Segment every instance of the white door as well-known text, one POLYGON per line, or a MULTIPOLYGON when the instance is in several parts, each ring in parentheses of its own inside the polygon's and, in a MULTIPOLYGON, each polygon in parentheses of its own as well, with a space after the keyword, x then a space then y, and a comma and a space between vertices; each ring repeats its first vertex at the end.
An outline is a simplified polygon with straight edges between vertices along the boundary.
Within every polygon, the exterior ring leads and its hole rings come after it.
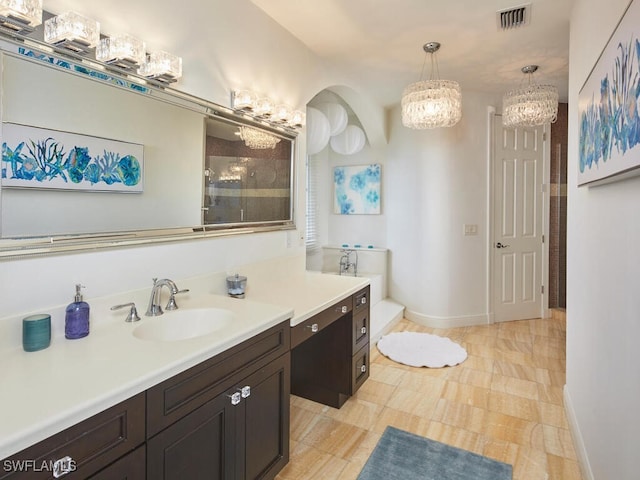
POLYGON ((494 321, 502 321, 535 318, 542 316, 543 228, 543 203, 544 127, 507 129, 502 127, 501 116, 494 116, 494 122, 493 209, 493 222, 492 289, 494 321))

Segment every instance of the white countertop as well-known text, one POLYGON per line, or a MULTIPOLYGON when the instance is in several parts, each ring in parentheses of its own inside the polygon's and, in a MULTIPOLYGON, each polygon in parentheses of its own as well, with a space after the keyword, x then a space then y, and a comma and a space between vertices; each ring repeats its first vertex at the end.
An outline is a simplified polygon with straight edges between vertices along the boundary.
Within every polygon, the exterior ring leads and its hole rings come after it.
MULTIPOLYGON (((150 289, 91 301, 91 333, 83 339, 67 340, 57 332, 49 348, 36 352, 24 352, 21 347, 19 318, 0 320, 0 335, 11 340, 0 345, 0 460, 11 455, 157 384, 289 318, 292 327, 369 284, 368 279, 304 272, 274 277, 266 270, 247 268, 250 272, 245 299, 235 299, 224 295, 208 293, 211 289, 197 287, 204 279, 176 281, 179 288, 191 288, 191 292, 177 297, 181 312, 193 308, 213 307, 231 310, 234 315, 233 323, 221 330, 199 337, 186 340, 167 342, 140 340, 132 334, 133 329, 157 319, 143 316, 150 289), (134 300, 143 320, 135 323, 124 323, 127 309, 114 312, 109 309, 110 305, 134 300)), ((51 310, 60 314, 60 306, 51 310)), ((221 276, 206 277, 210 281, 221 276)), ((174 312, 165 312, 166 319, 174 312)))

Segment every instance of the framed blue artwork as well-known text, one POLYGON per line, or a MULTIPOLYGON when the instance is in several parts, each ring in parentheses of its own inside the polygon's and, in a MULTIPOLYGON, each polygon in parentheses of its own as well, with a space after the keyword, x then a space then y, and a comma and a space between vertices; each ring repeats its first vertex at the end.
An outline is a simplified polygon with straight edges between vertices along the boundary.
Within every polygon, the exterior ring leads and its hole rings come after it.
POLYGON ((605 183, 640 174, 640 118, 638 107, 640 96, 640 3, 634 0, 629 5, 588 77, 579 94, 579 161, 578 186, 605 183))
POLYGON ((2 143, 1 184, 3 188, 10 187, 94 191, 107 191, 139 193, 143 191, 143 145, 96 137, 17 124, 7 122, 2 124, 2 143))
POLYGON ((380 201, 381 167, 378 163, 373 165, 351 166, 346 166, 334 167, 334 213, 346 215, 355 214, 380 214, 380 201))

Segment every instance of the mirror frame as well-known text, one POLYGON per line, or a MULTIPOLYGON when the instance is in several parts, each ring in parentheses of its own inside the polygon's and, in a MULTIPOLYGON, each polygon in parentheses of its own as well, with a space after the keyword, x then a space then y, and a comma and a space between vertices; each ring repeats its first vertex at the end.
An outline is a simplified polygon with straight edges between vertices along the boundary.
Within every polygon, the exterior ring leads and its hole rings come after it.
MULTIPOLYGON (((16 238, 0 238, 0 260, 39 255, 57 254, 149 244, 190 240, 222 236, 295 229, 296 171, 297 146, 296 141, 297 132, 293 129, 285 126, 276 126, 267 122, 189 94, 163 84, 101 63, 23 35, 0 28, 0 53, 29 61, 36 61, 18 53, 17 49, 22 47, 48 55, 89 70, 104 69, 109 76, 120 79, 129 84, 139 84, 145 87, 146 92, 139 92, 133 89, 125 90, 200 113, 207 117, 241 125, 247 125, 265 130, 291 142, 290 203, 289 219, 280 221, 213 224, 209 225, 198 225, 141 230, 103 232, 88 234, 50 235, 16 238)), ((74 75, 83 75, 73 71, 50 64, 43 65, 74 75)), ((93 77, 90 79, 101 82, 105 86, 115 88, 125 88, 93 77)), ((203 142, 205 135, 205 120, 203 124, 203 142)), ((0 194, 0 207, 2 202, 0 194)))

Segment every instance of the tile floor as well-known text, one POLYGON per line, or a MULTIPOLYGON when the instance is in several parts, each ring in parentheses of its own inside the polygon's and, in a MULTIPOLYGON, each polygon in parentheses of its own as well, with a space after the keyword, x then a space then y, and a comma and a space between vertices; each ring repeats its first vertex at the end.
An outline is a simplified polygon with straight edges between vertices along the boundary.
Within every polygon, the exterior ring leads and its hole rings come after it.
POLYGON ((339 410, 293 396, 291 402, 291 460, 276 480, 304 479, 341 480, 356 479, 387 424, 401 429, 512 464, 514 480, 582 480, 563 406, 563 386, 565 382, 565 319, 560 315, 555 318, 508 322, 491 325, 446 329, 430 329, 403 319, 393 331, 418 331, 447 336, 467 348, 468 359, 459 366, 436 369, 407 367, 389 360, 372 347, 370 377, 356 394, 339 410))

